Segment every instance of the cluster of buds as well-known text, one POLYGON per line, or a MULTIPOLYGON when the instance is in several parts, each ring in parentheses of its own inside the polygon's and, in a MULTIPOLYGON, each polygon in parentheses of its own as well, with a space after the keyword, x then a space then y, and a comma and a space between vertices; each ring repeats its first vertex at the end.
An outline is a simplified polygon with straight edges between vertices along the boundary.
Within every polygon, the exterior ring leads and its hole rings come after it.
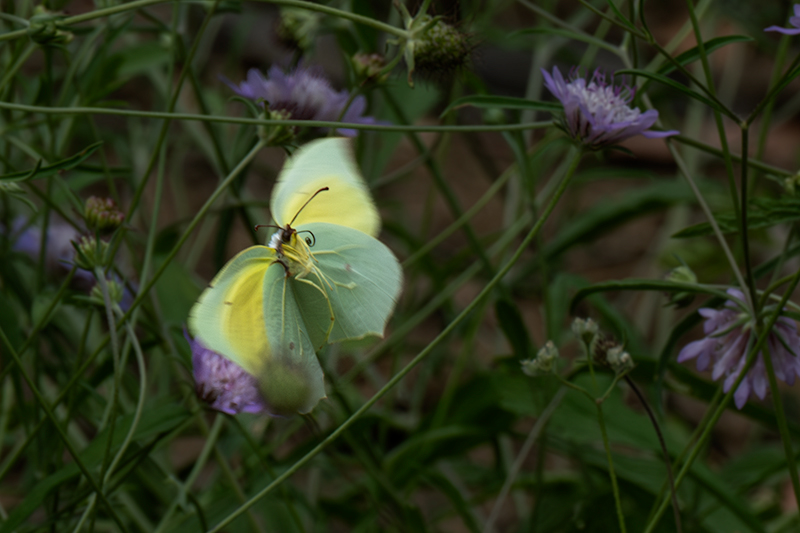
MULTIPOLYGON (((108 291, 110 301, 114 304, 119 305, 122 303, 125 296, 125 288, 122 284, 113 279, 107 279, 106 284, 108 291)), ((104 305, 105 301, 100 283, 96 283, 92 288, 90 294, 90 298, 99 305, 104 305)))
POLYGON ((72 244, 75 249, 74 263, 80 268, 89 271, 93 271, 95 267, 106 267, 110 261, 110 248, 108 242, 89 235, 83 235, 77 241, 72 241, 72 244))
POLYGON ((112 232, 120 226, 124 219, 124 215, 117 207, 116 203, 111 198, 102 198, 91 196, 86 200, 84 210, 84 217, 88 229, 94 231, 104 234, 112 232))
POLYGON ((590 353, 591 353, 595 340, 598 338, 599 330, 597 323, 590 318, 585 319, 577 318, 573 322, 571 328, 572 331, 579 340, 586 346, 590 353))
POLYGON ((602 366, 610 368, 616 375, 620 376, 632 370, 634 366, 633 360, 628 352, 624 351, 624 346, 620 345, 613 341, 600 337, 595 340, 592 354, 594 361, 602 366))
POLYGON ((525 360, 521 362, 523 372, 529 376, 534 377, 551 373, 555 363, 559 356, 559 351, 552 341, 547 341, 534 358, 525 360))

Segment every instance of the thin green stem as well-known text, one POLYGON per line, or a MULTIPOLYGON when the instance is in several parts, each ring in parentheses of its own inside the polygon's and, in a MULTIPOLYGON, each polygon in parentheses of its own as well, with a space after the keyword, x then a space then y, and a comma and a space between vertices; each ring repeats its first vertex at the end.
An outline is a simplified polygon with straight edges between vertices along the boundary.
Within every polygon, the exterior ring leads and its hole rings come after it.
MULTIPOLYGON (((800 507, 800 477, 798 477, 798 472, 792 438, 788 428, 787 422, 780 389, 777 382, 772 355, 769 348, 768 342, 763 345, 762 357, 766 369, 769 382, 776 419, 784 450, 794 494, 799 509, 800 507)), ((762 330, 761 335, 766 337, 772 334, 772 329, 762 330)))
POLYGON ((484 526, 483 533, 492 533, 494 524, 499 515, 503 503, 506 498, 532 447, 535 443, 542 432, 547 422, 560 404, 567 390, 563 386, 555 394, 536 421, 533 427, 529 433, 507 475, 501 490, 496 499, 489 517, 484 526))
POLYGON ((609 470, 609 474, 612 485, 612 491, 614 496, 617 515, 621 533, 626 533, 626 528, 617 479, 615 472, 613 460, 602 408, 602 402, 595 402, 598 416, 598 421, 606 454, 609 470))
POLYGON ((400 132, 488 132, 519 131, 549 128, 553 125, 552 121, 531 122, 519 124, 447 126, 367 124, 359 123, 347 123, 328 121, 296 120, 277 120, 197 114, 142 111, 93 107, 58 107, 38 106, 0 102, 0 109, 6 109, 29 113, 68 115, 83 114, 125 116, 144 118, 215 122, 259 126, 274 126, 278 125, 317 128, 351 129, 369 131, 400 132))
POLYGON ((750 254, 748 216, 748 168, 747 161, 749 149, 749 128, 747 124, 741 124, 742 142, 741 191, 740 228, 740 234, 745 266, 745 276, 754 318, 758 317, 760 310, 758 306, 758 299, 750 254))
POLYGON ((71 440, 55 415, 51 406, 50 406, 24 368, 17 352, 1 327, 0 330, 0 339, 6 347, 6 351, 17 365, 19 371, 37 402, 53 425, 71 456, 81 472, 89 482, 110 516, 122 531, 127 531, 126 527, 117 514, 114 508, 106 498, 96 480, 88 470, 71 440))
POLYGON ((578 152, 573 155, 573 162, 562 179, 558 188, 548 203, 542 215, 527 235, 510 259, 484 287, 481 291, 443 331, 375 394, 319 444, 300 459, 266 487, 253 496, 250 500, 218 523, 207 533, 218 533, 249 508, 291 476, 334 441, 412 370, 416 366, 430 355, 433 351, 480 303, 482 299, 488 296, 517 262, 539 232, 568 186, 581 158, 582 153, 578 152))

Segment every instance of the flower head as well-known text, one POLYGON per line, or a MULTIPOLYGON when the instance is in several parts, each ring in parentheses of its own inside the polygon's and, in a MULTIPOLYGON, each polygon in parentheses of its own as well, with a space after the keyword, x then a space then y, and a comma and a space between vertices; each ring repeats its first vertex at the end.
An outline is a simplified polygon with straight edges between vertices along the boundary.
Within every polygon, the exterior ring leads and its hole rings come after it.
MULTIPOLYGON (((80 239, 80 232, 69 224, 57 219, 50 219, 43 241, 42 227, 30 224, 26 218, 20 216, 13 220, 9 237, 12 242, 12 249, 29 257, 34 261, 38 261, 42 244, 45 246, 45 268, 48 274, 54 277, 63 277, 70 269, 70 265, 75 262, 75 250, 71 242, 80 239)), ((73 285, 78 288, 88 290, 94 282, 94 277, 91 272, 78 268, 73 277, 73 285)))
POLYGON ((763 31, 774 31, 779 32, 786 35, 795 35, 800 34, 800 4, 795 4, 793 10, 794 8, 794 16, 789 18, 789 23, 795 28, 784 28, 777 26, 770 26, 763 31))
POLYGON ((113 231, 121 225, 124 219, 124 215, 117 207, 116 203, 110 198, 103 198, 92 196, 86 200, 84 210, 84 217, 89 229, 96 230, 102 233, 107 233, 113 231))
MULTIPOLYGON (((238 95, 255 101, 272 112, 284 111, 293 120, 339 121, 362 124, 376 124, 376 119, 363 115, 366 109, 366 99, 360 95, 353 99, 345 110, 351 95, 345 90, 335 91, 328 80, 316 69, 299 67, 292 72, 286 73, 274 65, 269 70, 266 77, 257 69, 249 69, 246 80, 238 85, 227 82, 238 95)), ((351 137, 357 135, 357 130, 343 128, 336 131, 340 134, 351 137)))
MULTIPOLYGON (((723 391, 728 392, 737 379, 745 365, 747 353, 755 341, 752 319, 742 311, 735 300, 742 302, 746 299, 740 290, 732 288, 727 291, 732 298, 720 309, 701 308, 698 312, 705 318, 704 329, 706 337, 688 344, 681 351, 678 356, 678 363, 697 358, 697 369, 702 371, 712 365, 712 379, 717 380, 724 377, 723 391)), ((780 317, 768 335, 767 344, 777 377, 792 386, 796 376, 800 376, 800 337, 795 323, 787 317, 780 317)), ((752 392, 761 399, 765 397, 768 385, 767 376, 762 353, 758 352, 755 363, 741 382, 734 395, 735 405, 741 410, 752 392)))
POLYGON ((521 361, 522 371, 529 376, 534 377, 551 373, 555 363, 559 356, 559 351, 552 341, 547 341, 543 347, 539 350, 534 358, 521 361))
POLYGON ((627 138, 641 134, 648 138, 660 138, 677 134, 677 131, 650 131, 649 128, 658 120, 658 111, 652 109, 641 113, 638 107, 632 109, 629 105, 633 98, 635 92, 626 86, 606 85, 605 75, 597 69, 589 81, 579 76, 576 69, 572 73, 569 81, 565 80, 558 68, 554 66, 552 75, 542 69, 547 89, 563 104, 565 114, 562 126, 572 138, 589 147, 595 149, 618 143, 627 138))
POLYGON ((254 413, 267 412, 267 406, 259 390, 258 380, 232 361, 216 352, 209 349, 198 339, 191 339, 186 335, 192 350, 192 362, 197 394, 199 398, 205 401, 214 409, 233 415, 241 412, 254 413))

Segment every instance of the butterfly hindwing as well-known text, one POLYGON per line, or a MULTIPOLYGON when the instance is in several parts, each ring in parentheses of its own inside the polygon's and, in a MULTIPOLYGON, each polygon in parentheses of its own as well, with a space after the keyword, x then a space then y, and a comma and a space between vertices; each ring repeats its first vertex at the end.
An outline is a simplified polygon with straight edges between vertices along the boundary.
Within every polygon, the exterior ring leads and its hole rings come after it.
MULTIPOLYGON (((321 286, 327 294, 334 316, 333 326, 327 339, 329 343, 362 338, 368 336, 382 336, 389 317, 395 305, 401 289, 402 276, 399 264, 390 250, 378 240, 358 230, 334 224, 313 223, 304 225, 301 229, 311 231, 316 239, 310 252, 319 275, 309 274, 308 279, 321 286)), ((326 319, 326 314, 319 303, 319 289, 305 284, 297 287, 296 293, 299 306, 310 329, 315 325, 322 328, 326 319)))
POLYGON ((276 414, 288 414, 293 412, 306 413, 311 411, 321 398, 326 397, 323 372, 316 355, 316 349, 308 335, 306 326, 297 303, 296 282, 291 277, 287 277, 282 265, 276 264, 266 274, 263 285, 263 310, 265 335, 272 341, 273 349, 269 357, 263 360, 258 375, 262 393, 270 406, 276 414))

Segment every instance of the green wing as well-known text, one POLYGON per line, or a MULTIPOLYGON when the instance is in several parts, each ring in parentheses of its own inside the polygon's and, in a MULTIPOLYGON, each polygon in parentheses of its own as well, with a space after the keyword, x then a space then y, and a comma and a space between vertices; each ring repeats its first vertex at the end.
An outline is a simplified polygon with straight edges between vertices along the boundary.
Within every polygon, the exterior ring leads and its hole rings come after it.
POLYGON ((273 249, 263 246, 254 246, 243 251, 226 264, 203 293, 189 314, 189 328, 193 335, 209 348, 235 362, 245 370, 258 378, 261 391, 273 414, 284 415, 309 412, 325 394, 323 374, 310 340, 304 330, 295 297, 283 267, 275 262, 276 254, 273 249))
POLYGON ((276 414, 307 413, 311 411, 321 398, 325 398, 324 374, 317 358, 314 347, 308 334, 298 304, 295 284, 285 274, 284 268, 277 263, 265 276, 263 290, 264 297, 263 308, 267 335, 278 348, 273 349, 273 356, 264 361, 258 376, 262 393, 270 406, 276 414))
POLYGON ((311 249, 311 254, 316 263, 317 273, 309 273, 305 279, 315 286, 294 277, 291 282, 296 289, 297 300, 309 333, 315 344, 330 325, 330 313, 328 307, 320 302, 321 293, 317 287, 323 288, 327 295, 334 317, 334 321, 326 340, 330 343, 361 338, 368 336, 383 336, 384 329, 397 301, 402 283, 402 273, 398 262, 390 250, 378 240, 360 231, 348 227, 325 223, 310 223, 299 227, 299 231, 310 231, 314 236, 314 245, 311 249))

